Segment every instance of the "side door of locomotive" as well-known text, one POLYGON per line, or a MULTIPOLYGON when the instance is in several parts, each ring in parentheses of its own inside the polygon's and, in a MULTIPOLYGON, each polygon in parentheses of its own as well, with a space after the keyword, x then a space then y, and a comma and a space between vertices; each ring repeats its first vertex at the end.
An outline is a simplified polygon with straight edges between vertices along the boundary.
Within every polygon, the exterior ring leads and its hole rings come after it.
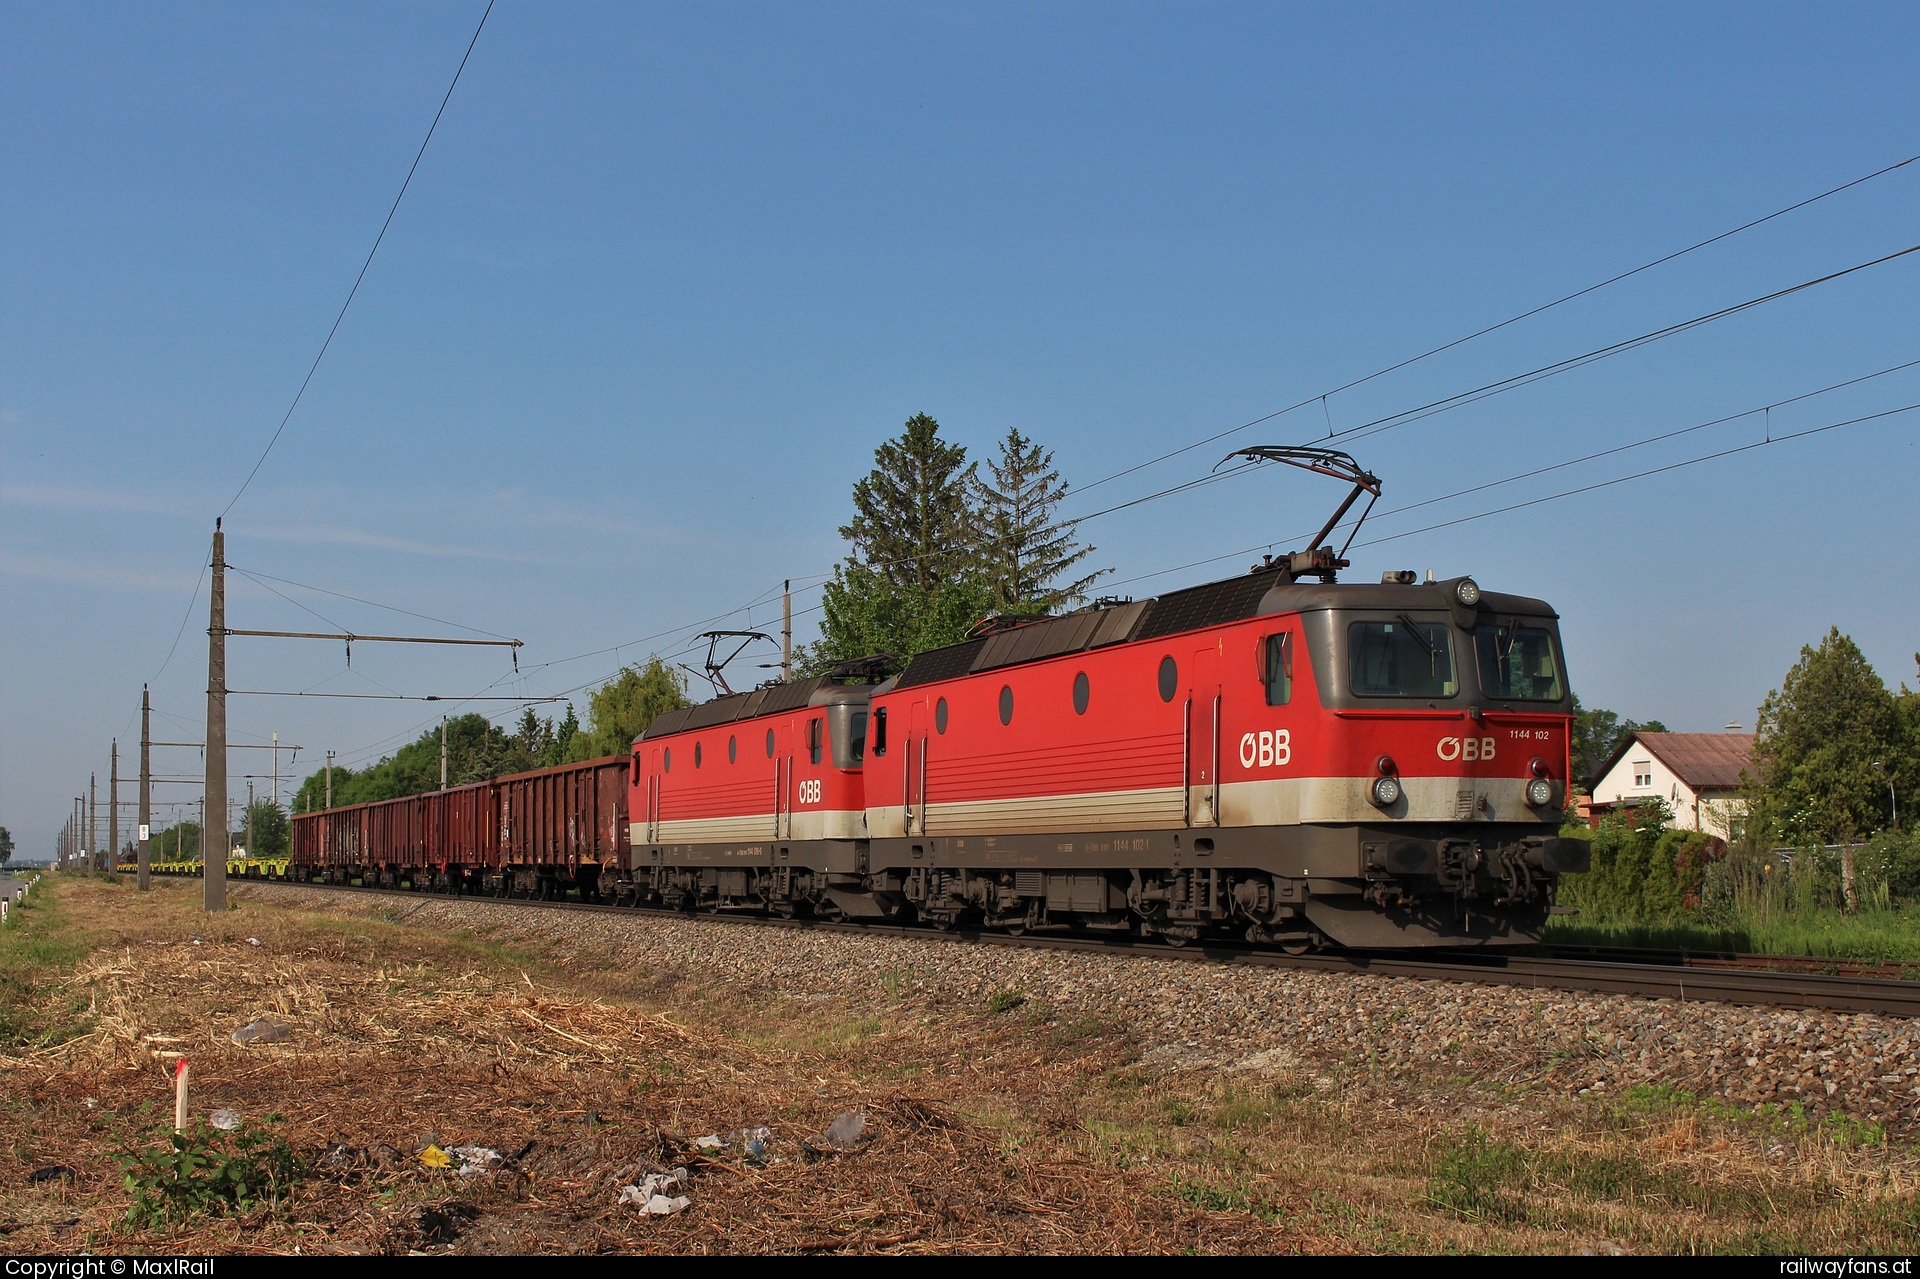
POLYGON ((904 834, 926 833, 925 785, 927 752, 929 747, 927 706, 925 699, 913 701, 910 707, 908 729, 902 753, 904 834))
POLYGON ((1191 824, 1195 826, 1215 826, 1220 822, 1220 775, 1223 704, 1223 689, 1220 677, 1218 640, 1194 652, 1190 665, 1188 721, 1190 725, 1190 804, 1191 824))
POLYGON ((776 797, 775 838, 791 839, 795 790, 794 721, 790 718, 782 720, 775 728, 776 797))

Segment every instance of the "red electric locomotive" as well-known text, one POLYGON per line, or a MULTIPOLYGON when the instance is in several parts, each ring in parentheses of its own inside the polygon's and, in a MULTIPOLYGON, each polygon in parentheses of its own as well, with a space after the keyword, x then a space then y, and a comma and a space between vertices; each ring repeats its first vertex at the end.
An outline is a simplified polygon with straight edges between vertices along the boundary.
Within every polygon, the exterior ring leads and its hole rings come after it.
POLYGON ((1345 562, 1319 541, 1376 480, 1336 453, 1260 449, 1256 457, 1299 462, 1357 485, 1310 551, 1257 566, 1247 575, 1139 602, 1106 603, 1066 616, 1014 623, 912 659, 895 679, 855 671, 728 696, 661 718, 633 745, 633 891, 686 908, 815 911, 855 918, 923 920, 943 927, 1133 931, 1177 943, 1230 934, 1298 949, 1537 942, 1560 874, 1586 869, 1586 843, 1557 837, 1567 794, 1572 707, 1554 611, 1539 599, 1485 593, 1469 578, 1419 584, 1411 572, 1388 573, 1378 585, 1336 583, 1345 562))
POLYGON ((1484 593, 1469 577, 1419 583, 1412 572, 1387 573, 1378 585, 1336 582, 1347 561, 1322 542, 1364 492, 1378 497, 1379 482, 1342 454, 1305 448, 1246 451, 1350 481, 1354 490, 1305 551, 1257 565, 1246 575, 1141 601, 1105 601, 1066 616, 987 623, 968 641, 917 655, 899 671, 875 658, 807 680, 734 693, 659 718, 633 743, 631 755, 294 819, 296 876, 549 896, 563 891, 692 909, 768 911, 1012 930, 1076 929, 1157 936, 1172 943, 1237 936, 1298 950, 1325 944, 1364 948, 1537 942, 1561 874, 1587 869, 1587 843, 1557 837, 1567 794, 1572 708, 1555 612, 1539 599, 1484 593))

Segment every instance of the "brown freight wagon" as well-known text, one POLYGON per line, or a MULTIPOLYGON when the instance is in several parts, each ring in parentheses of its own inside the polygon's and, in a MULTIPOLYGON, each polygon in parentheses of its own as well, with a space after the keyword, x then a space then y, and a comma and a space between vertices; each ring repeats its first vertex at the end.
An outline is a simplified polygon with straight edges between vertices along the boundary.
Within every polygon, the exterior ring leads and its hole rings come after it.
POLYGON ((296 815, 293 820, 293 872, 296 879, 512 895, 555 896, 575 886, 586 896, 596 895, 603 879, 618 879, 629 863, 627 808, 628 760, 620 756, 523 773, 441 791, 296 815))
POLYGON ((503 873, 511 873, 510 891, 549 894, 576 885, 585 896, 597 892, 602 876, 612 880, 629 867, 631 854, 628 826, 629 761, 624 755, 497 778, 499 843, 503 873))

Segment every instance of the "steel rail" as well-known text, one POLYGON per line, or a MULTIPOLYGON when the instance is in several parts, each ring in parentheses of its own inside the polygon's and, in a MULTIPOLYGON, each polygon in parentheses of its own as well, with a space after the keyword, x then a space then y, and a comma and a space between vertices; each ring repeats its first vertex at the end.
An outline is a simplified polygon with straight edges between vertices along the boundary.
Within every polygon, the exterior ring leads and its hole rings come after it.
POLYGON ((1202 944, 1175 948, 1164 943, 1030 933, 1016 934, 897 925, 873 925, 714 912, 692 913, 661 908, 361 886, 246 879, 242 883, 348 892, 420 900, 455 901, 701 921, 732 922, 810 931, 1061 950, 1235 966, 1261 967, 1627 995, 1652 999, 1814 1009, 1905 1017, 1920 1016, 1920 982, 1873 977, 1669 963, 1479 952, 1414 957, 1403 953, 1343 952, 1293 955, 1236 944, 1202 944))

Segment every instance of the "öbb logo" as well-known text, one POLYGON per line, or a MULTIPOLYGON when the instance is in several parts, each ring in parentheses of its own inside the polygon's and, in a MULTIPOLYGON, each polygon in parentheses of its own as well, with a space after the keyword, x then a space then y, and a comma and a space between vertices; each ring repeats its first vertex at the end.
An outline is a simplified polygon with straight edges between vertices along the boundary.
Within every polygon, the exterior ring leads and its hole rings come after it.
POLYGON ((1239 754, 1243 768, 1282 766, 1291 762, 1290 730, 1281 729, 1245 734, 1241 740, 1239 754))
POLYGON ((1490 760, 1495 757, 1495 739, 1491 737, 1475 738, 1444 737, 1437 742, 1437 754, 1441 760, 1451 762, 1457 760, 1468 762, 1490 760))

